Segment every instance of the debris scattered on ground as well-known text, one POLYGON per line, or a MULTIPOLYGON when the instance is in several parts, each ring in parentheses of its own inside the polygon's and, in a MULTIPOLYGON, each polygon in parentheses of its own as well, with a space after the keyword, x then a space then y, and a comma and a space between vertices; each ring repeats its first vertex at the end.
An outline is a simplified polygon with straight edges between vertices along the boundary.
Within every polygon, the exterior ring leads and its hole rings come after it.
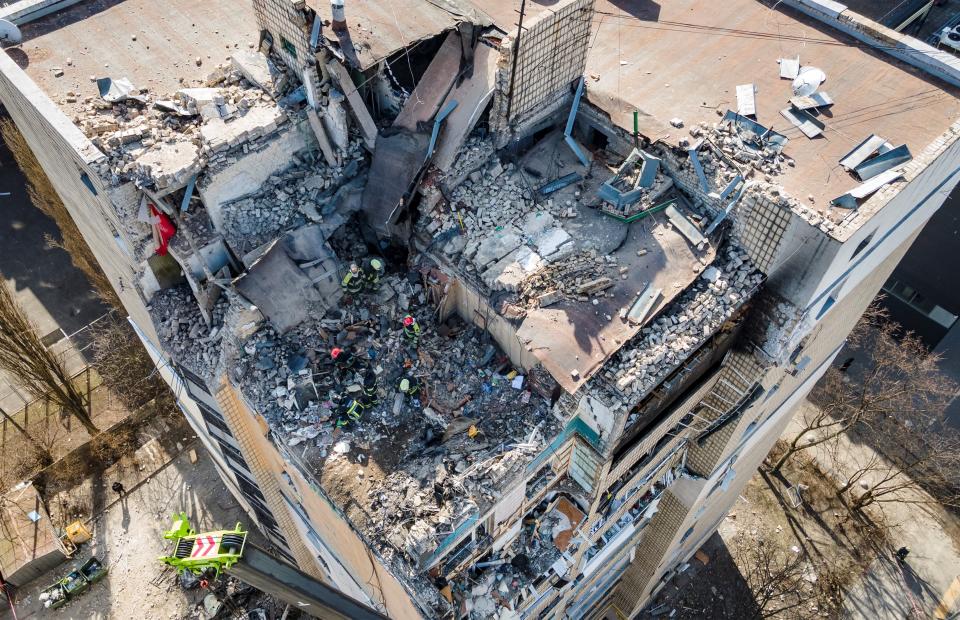
POLYGON ((231 246, 241 252, 248 252, 275 238, 283 231, 301 226, 309 222, 320 222, 335 211, 343 193, 341 187, 359 174, 364 167, 364 154, 359 141, 353 141, 350 146, 344 166, 332 167, 325 165, 322 159, 308 154, 284 170, 271 176, 254 192, 220 204, 224 233, 231 246))
POLYGON ((621 348, 603 374, 622 393, 635 399, 656 385, 674 368, 681 363, 741 307, 749 292, 762 281, 762 277, 743 252, 730 248, 722 267, 704 272, 699 280, 649 324, 630 342, 621 348))

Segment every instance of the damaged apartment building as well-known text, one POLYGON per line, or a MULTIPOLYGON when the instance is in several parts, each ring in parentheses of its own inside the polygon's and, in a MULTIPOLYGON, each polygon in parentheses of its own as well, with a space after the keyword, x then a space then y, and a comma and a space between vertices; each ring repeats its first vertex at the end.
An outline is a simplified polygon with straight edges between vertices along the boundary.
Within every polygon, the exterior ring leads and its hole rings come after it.
POLYGON ((232 491, 283 558, 391 618, 631 618, 676 574, 717 526, 921 227, 956 184, 960 161, 956 66, 870 49, 885 29, 831 2, 734 0, 717 7, 689 0, 664 4, 655 15, 630 15, 604 0, 527 3, 521 16, 510 2, 398 0, 252 0, 247 3, 127 0, 106 5, 92 0, 21 20, 23 43, 0 56, 0 98, 30 144, 127 308, 129 318, 232 491), (387 266, 377 285, 345 291, 341 285, 351 263, 363 264, 375 256, 387 266), (721 37, 698 30, 637 27, 671 19, 741 32, 777 30, 781 37, 721 37), (373 395, 358 420, 337 428, 339 408, 372 386, 373 395), (411 314, 422 328, 418 343, 405 338, 402 321, 411 314), (336 347, 358 360, 346 368, 330 357, 336 347), (403 377, 417 382, 416 395, 398 390, 403 377))

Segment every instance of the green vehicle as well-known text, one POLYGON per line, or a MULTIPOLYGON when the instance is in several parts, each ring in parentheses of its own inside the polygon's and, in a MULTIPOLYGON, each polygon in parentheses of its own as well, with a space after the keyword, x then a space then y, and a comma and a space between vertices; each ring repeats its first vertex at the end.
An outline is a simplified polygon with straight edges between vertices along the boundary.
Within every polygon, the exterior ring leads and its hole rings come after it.
POLYGON ((199 576, 213 569, 215 578, 235 564, 242 555, 248 533, 242 530, 241 523, 237 524, 234 530, 223 530, 198 534, 191 528, 186 514, 181 512, 173 517, 173 527, 164 533, 164 538, 174 541, 173 552, 170 556, 161 556, 159 560, 175 568, 179 575, 189 571, 199 576))
POLYGON ((72 571, 63 578, 41 591, 39 598, 45 608, 55 609, 63 606, 72 598, 87 590, 92 584, 100 580, 107 574, 108 570, 96 557, 91 557, 78 569, 72 571))

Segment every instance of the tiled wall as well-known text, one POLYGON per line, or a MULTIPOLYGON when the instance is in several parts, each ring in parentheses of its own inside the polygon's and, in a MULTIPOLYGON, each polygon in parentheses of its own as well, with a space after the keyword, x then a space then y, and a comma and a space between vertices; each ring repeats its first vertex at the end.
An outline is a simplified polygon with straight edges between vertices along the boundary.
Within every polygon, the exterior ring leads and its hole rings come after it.
POLYGON ((297 9, 293 0, 252 0, 253 8, 258 23, 261 29, 269 31, 273 38, 274 48, 284 59, 287 65, 296 70, 297 74, 301 74, 311 55, 309 44, 312 24, 308 22, 303 10, 297 9))
POLYGON ((573 81, 583 75, 589 43, 590 30, 595 0, 565 0, 554 6, 545 8, 532 19, 524 22, 524 29, 520 38, 513 89, 512 103, 507 106, 513 62, 512 48, 515 34, 504 40, 498 80, 498 110, 504 117, 509 106, 509 121, 513 121, 569 88, 573 81))

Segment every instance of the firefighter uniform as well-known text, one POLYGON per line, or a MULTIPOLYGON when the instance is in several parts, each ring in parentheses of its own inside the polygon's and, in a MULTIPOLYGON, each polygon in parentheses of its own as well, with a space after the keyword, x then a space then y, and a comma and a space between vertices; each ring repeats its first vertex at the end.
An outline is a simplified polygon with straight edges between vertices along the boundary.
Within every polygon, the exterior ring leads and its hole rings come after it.
POLYGON ((418 346, 421 333, 421 329, 417 320, 411 315, 406 315, 403 320, 403 333, 408 342, 414 347, 418 346))
POLYGON ((379 403, 378 390, 378 380, 376 374, 369 370, 364 376, 363 387, 363 397, 364 403, 368 406, 374 406, 379 403))
POLYGON ((353 367, 356 359, 354 355, 350 351, 344 350, 338 347, 331 350, 331 356, 337 368, 341 370, 347 370, 353 367))
POLYGON ((365 262, 364 269, 367 284, 371 290, 376 291, 380 289, 380 281, 385 273, 385 264, 382 258, 373 257, 369 259, 365 262))
POLYGON ((351 398, 341 406, 340 411, 335 424, 336 428, 341 428, 347 426, 352 423, 360 420, 365 406, 360 402, 351 398))
POLYGON ((351 295, 360 293, 364 287, 365 280, 363 272, 355 263, 352 263, 349 269, 342 279, 341 286, 344 292, 351 295))
POLYGON ((399 383, 399 388, 402 393, 409 397, 414 398, 419 392, 419 382, 416 377, 408 376, 404 376, 399 383))

